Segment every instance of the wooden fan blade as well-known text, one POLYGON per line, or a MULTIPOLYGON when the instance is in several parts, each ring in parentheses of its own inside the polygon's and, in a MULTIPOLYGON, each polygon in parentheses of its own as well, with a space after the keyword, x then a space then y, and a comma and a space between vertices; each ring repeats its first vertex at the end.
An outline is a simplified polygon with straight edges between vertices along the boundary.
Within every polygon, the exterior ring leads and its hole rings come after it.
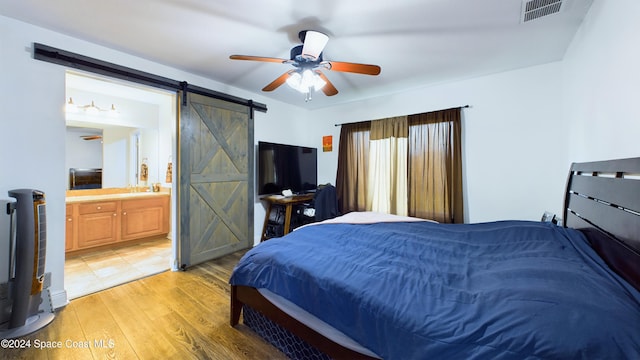
POLYGON ((277 78, 272 82, 263 88, 262 91, 268 92, 269 91, 273 91, 284 83, 286 82, 286 81, 291 75, 296 70, 290 70, 277 78))
POLYGON ((102 138, 102 136, 100 135, 81 135, 83 136, 79 136, 84 140, 88 141, 93 140, 101 140, 102 138))
POLYGON ((329 69, 332 71, 345 72, 356 73, 370 75, 377 75, 381 72, 381 68, 377 65, 363 64, 344 62, 330 61, 326 61, 329 65, 329 69))
POLYGON ((315 69, 315 73, 327 83, 322 87, 322 90, 326 96, 331 96, 335 95, 339 92, 338 91, 335 87, 330 81, 321 71, 315 69))
POLYGON ((244 60, 257 61, 266 62, 285 63, 291 60, 278 58, 264 57, 255 56, 241 55, 232 55, 231 54, 230 59, 235 60, 244 60))

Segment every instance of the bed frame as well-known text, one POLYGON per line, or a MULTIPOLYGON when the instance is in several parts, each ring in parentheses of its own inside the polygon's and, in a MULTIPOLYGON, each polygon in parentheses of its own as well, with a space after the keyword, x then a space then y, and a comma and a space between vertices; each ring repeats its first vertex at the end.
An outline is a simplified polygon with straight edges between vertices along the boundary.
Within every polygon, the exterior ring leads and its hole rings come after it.
POLYGON ((593 247, 611 268, 637 289, 640 290, 640 158, 627 158, 618 160, 572 164, 567 183, 567 190, 565 194, 564 215, 565 226, 581 230, 587 237, 593 247))
MULTIPOLYGON (((564 205, 564 226, 581 230, 588 238, 592 246, 607 263, 610 267, 637 289, 640 290, 640 157, 607 161, 580 163, 572 163, 568 177, 564 205)), ((231 326, 238 325, 243 304, 249 306, 334 359, 372 359, 372 358, 346 348, 326 338, 282 311, 261 295, 255 288, 243 286, 231 286, 231 307, 230 320, 231 326)))
POLYGON ((376 359, 352 350, 334 342, 282 311, 262 296, 258 290, 252 287, 242 286, 231 286, 231 326, 236 326, 239 322, 243 304, 249 306, 280 326, 330 357, 334 359, 352 359, 356 360, 363 359, 371 360, 376 359))

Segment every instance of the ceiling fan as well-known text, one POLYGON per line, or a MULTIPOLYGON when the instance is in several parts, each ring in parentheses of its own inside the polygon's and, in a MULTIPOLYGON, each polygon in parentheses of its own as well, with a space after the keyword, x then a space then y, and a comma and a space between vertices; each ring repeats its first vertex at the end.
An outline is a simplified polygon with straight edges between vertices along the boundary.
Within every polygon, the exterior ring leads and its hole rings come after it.
POLYGON ((79 137, 86 141, 97 140, 102 140, 102 136, 100 135, 83 135, 79 137))
POLYGON ((322 52, 329 38, 326 34, 311 30, 303 30, 298 35, 303 44, 293 47, 290 52, 290 59, 242 55, 230 55, 231 60, 244 60, 290 64, 295 68, 286 72, 264 87, 262 91, 273 91, 285 82, 290 86, 306 95, 306 101, 311 100, 312 90, 322 89, 325 95, 330 96, 336 95, 338 91, 320 69, 324 69, 333 71, 372 75, 378 75, 381 70, 380 66, 375 65, 323 60, 322 52))

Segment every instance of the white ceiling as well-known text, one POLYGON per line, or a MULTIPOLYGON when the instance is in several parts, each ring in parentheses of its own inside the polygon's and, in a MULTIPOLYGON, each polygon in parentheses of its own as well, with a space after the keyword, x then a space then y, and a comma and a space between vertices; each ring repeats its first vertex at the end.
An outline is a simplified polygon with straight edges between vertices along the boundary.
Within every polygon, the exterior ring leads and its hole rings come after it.
POLYGON ((311 109, 393 93, 407 89, 474 77, 561 60, 574 35, 593 0, 563 0, 561 12, 524 23, 520 21, 523 1, 519 0, 326 0, 322 1, 188 0, 119 0, 97 1, 75 0, 0 1, 0 14, 138 56, 291 104, 311 109), (228 55, 235 54, 288 58, 290 49, 299 43, 298 32, 307 29, 322 31, 331 36, 323 54, 325 60, 378 64, 382 69, 380 76, 373 76, 325 71, 327 76, 340 92, 336 96, 327 97, 319 91, 310 103, 304 103, 304 96, 284 85, 269 94, 259 90, 285 72, 291 69, 291 65, 230 60, 228 55))

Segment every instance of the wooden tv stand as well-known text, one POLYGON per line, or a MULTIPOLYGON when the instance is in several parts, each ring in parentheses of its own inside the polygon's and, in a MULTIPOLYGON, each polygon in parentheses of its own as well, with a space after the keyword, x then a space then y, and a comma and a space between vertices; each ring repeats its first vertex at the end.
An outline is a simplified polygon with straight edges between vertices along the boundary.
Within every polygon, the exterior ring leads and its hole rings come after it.
POLYGON ((291 218, 293 206, 309 202, 314 198, 314 194, 305 194, 301 195, 295 195, 287 197, 276 195, 267 196, 261 199, 262 200, 267 202, 267 208, 261 236, 261 241, 267 240, 267 234, 266 234, 270 216, 273 206, 285 206, 285 212, 284 227, 283 231, 284 235, 288 234, 291 230, 290 228, 291 224, 291 218))

